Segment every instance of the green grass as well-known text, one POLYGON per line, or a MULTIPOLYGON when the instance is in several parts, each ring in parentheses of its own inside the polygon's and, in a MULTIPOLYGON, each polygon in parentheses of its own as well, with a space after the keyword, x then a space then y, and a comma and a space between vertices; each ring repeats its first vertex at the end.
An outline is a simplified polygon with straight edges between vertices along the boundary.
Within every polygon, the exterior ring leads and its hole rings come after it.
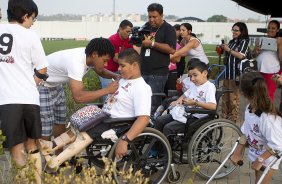
POLYGON ((81 47, 85 47, 88 43, 88 41, 84 41, 68 40, 57 40, 51 41, 43 40, 42 42, 46 55, 50 54, 56 51, 68 49, 73 48, 81 47))

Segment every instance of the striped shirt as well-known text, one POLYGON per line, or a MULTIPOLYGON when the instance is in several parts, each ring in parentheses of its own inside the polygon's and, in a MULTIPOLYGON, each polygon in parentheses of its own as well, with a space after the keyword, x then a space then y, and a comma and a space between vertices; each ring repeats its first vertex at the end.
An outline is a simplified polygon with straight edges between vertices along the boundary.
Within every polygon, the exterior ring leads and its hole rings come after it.
MULTIPOLYGON (((240 63, 241 59, 237 58, 230 53, 226 52, 225 53, 224 64, 226 67, 226 73, 225 78, 235 80, 237 75, 238 77, 240 74, 239 67, 240 69, 240 63)), ((232 39, 228 44, 228 45, 230 49, 240 53, 245 56, 247 55, 248 49, 249 40, 247 39, 232 39)))

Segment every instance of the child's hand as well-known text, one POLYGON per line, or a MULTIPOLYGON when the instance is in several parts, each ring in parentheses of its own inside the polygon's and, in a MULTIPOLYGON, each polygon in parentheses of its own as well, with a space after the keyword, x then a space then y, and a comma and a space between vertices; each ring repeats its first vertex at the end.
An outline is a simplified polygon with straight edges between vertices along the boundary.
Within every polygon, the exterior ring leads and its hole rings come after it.
POLYGON ((184 98, 183 99, 182 103, 187 105, 191 106, 195 104, 195 100, 194 99, 184 98))
POLYGON ((232 154, 230 158, 230 159, 233 164, 233 165, 237 166, 239 161, 243 161, 243 159, 241 155, 233 154, 232 154))
POLYGON ((170 106, 175 106, 179 104, 182 104, 182 102, 177 100, 172 102, 171 102, 170 106))
POLYGON ((259 170, 261 169, 263 165, 260 161, 259 163, 258 160, 254 160, 256 161, 252 162, 251 168, 257 171, 261 171, 259 170))

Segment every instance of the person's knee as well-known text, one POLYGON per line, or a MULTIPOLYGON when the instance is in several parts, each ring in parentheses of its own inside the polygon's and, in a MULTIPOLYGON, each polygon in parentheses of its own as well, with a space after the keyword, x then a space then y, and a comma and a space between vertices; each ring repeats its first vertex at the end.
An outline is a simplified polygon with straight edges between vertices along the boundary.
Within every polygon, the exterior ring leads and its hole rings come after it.
POLYGON ((168 124, 164 126, 163 129, 163 133, 166 137, 171 134, 173 133, 173 131, 170 125, 168 124))
POLYGON ((28 138, 25 143, 26 150, 27 152, 37 150, 38 148, 37 140, 35 139, 28 138))

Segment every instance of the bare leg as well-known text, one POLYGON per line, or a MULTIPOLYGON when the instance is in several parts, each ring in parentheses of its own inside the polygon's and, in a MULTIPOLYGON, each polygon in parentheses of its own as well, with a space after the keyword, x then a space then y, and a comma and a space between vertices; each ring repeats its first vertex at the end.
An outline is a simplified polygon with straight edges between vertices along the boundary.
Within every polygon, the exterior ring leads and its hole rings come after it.
POLYGON ((41 157, 40 153, 38 149, 37 142, 35 139, 30 139, 29 137, 25 143, 25 145, 26 149, 29 154, 28 155, 33 162, 36 170, 35 175, 36 182, 37 184, 41 184, 42 182, 41 183, 42 166, 41 157))
POLYGON ((50 168, 56 168, 62 164, 64 162, 79 153, 90 144, 94 141, 92 139, 86 132, 82 132, 81 135, 84 138, 81 138, 77 136, 75 142, 74 142, 71 144, 62 152, 57 156, 55 156, 51 157, 50 155, 46 155, 45 157, 47 164, 50 168))
POLYGON ((36 153, 33 153, 29 154, 30 159, 34 162, 35 170, 36 168, 35 175, 36 183, 39 184, 43 183, 41 181, 42 168, 41 155, 39 151, 38 152, 38 149, 36 153))
MULTIPOLYGON (((261 183, 262 184, 269 184, 271 181, 274 174, 276 170, 274 169, 270 169, 266 175, 265 176, 261 183)), ((262 174, 262 171, 255 171, 256 178, 256 182, 255 182, 256 184, 259 180, 262 174)))
POLYGON ((22 143, 18 144, 12 147, 10 150, 12 160, 15 162, 16 166, 21 167, 25 165, 26 163, 26 156, 25 152, 24 145, 25 144, 22 143))

